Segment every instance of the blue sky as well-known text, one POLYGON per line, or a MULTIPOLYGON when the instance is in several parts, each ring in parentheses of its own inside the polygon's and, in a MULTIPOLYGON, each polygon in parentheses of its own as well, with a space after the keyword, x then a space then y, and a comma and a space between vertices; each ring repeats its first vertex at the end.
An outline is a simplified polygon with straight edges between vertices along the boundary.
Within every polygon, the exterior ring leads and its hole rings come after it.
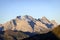
POLYGON ((25 15, 29 15, 35 18, 40 18, 44 16, 48 18, 50 20, 56 20, 56 22, 60 23, 60 18, 59 20, 60 16, 60 0, 0 0, 0 23, 4 23, 10 20, 15 18, 15 17, 20 15, 21 16, 25 15))

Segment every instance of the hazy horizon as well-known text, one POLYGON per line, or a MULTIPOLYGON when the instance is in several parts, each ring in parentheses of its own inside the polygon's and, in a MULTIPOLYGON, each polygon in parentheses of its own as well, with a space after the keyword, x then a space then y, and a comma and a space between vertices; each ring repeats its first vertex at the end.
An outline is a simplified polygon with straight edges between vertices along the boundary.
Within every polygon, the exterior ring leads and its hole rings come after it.
POLYGON ((44 16, 48 19, 51 20, 56 20, 57 23, 60 23, 60 18, 59 20, 60 16, 60 0, 0 0, 0 23, 4 23, 12 19, 16 18, 16 16, 17 16, 21 15, 19 16, 29 15, 33 17, 34 18, 40 18, 44 16))

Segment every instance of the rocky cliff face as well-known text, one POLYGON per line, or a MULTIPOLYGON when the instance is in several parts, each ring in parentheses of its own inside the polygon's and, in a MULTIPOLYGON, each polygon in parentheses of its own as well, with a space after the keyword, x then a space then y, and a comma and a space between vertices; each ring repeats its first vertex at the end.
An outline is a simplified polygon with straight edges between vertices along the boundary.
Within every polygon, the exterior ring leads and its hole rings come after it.
POLYGON ((51 20, 51 23, 55 25, 54 26, 53 28, 57 27, 58 23, 57 24, 55 20, 51 20))
POLYGON ((12 21, 5 22, 7 23, 2 24, 4 28, 4 30, 14 30, 26 32, 31 32, 31 33, 35 32, 39 32, 40 34, 49 32, 50 31, 55 27, 53 26, 57 26, 57 24, 54 20, 53 22, 48 20, 46 17, 42 17, 41 19, 36 19, 30 16, 26 15, 24 16, 20 17, 22 16, 17 16, 16 18, 11 20, 12 21))
POLYGON ((0 26, 0 31, 4 31, 4 27, 1 23, 0 26))

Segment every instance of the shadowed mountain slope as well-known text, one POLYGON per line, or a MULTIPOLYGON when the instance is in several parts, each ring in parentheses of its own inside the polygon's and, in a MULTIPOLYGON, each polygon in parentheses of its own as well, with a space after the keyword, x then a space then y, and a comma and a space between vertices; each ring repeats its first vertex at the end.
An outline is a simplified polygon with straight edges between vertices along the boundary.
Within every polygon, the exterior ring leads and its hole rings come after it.
POLYGON ((29 37, 29 36, 20 31, 17 31, 8 30, 4 31, 1 31, 0 36, 0 40, 21 40, 25 38, 29 37), (2 33, 4 34, 1 34, 2 33))

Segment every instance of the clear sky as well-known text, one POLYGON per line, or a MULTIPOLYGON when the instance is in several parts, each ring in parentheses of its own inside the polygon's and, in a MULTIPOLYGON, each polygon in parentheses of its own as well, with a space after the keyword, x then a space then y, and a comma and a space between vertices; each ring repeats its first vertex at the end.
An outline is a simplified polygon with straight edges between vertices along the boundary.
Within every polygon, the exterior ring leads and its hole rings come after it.
POLYGON ((10 20, 15 18, 15 17, 20 15, 21 16, 25 15, 29 15, 35 18, 40 18, 44 16, 48 18, 50 20, 54 20, 52 19, 56 20, 56 22, 60 23, 60 0, 0 0, 0 23, 4 23, 10 20))

